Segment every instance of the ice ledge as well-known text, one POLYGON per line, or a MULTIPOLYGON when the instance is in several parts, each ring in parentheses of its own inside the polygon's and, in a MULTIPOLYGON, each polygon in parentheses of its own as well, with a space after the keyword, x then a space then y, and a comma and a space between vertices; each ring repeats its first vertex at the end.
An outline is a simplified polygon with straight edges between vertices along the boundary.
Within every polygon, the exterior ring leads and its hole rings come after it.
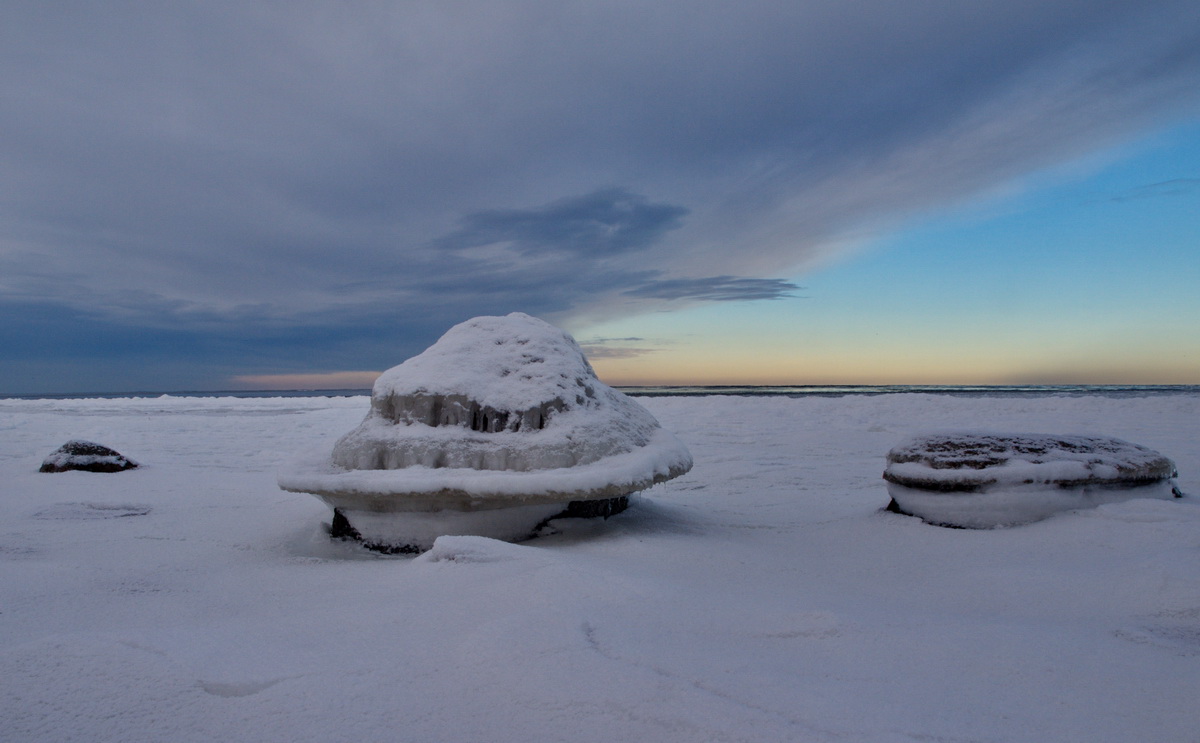
POLYGON ((940 492, 908 487, 891 482, 886 486, 894 505, 890 510, 907 515, 916 516, 933 525, 973 529, 984 529, 1023 525, 1042 520, 1057 513, 1095 508, 1099 506, 1141 499, 1174 500, 1180 496, 1170 480, 1134 486, 1092 486, 1064 487, 1042 484, 1024 485, 979 492, 940 492))
POLYGON ((283 490, 314 494, 333 507, 353 511, 388 512, 425 512, 441 510, 473 511, 518 506, 604 499, 630 494, 686 473, 692 467, 692 459, 685 446, 671 433, 657 428, 645 446, 588 464, 562 468, 521 472, 459 468, 433 468, 418 466, 389 470, 350 470, 337 467, 326 457, 314 464, 312 458, 302 458, 289 465, 287 472, 278 476, 278 484, 283 490))

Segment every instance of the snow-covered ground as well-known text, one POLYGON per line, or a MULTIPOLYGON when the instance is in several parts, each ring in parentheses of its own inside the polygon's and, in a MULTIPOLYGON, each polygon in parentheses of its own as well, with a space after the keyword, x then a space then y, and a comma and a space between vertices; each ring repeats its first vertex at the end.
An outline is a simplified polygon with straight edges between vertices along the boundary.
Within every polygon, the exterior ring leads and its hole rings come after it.
POLYGON ((608 521, 564 524, 561 533, 516 546, 479 538, 444 538, 423 557, 381 557, 324 536, 330 513, 316 498, 278 490, 275 469, 298 451, 333 440, 360 422, 368 398, 200 399, 0 401, 0 740, 23 741, 845 741, 1200 741, 1200 396, 987 398, 902 394, 807 399, 716 397, 639 399, 688 445, 696 461, 690 474, 647 491, 633 507, 608 521), (880 510, 889 500, 881 475, 887 450, 912 434, 951 429, 1101 434, 1144 444, 1176 460, 1183 501, 1138 500, 1058 515, 1028 526, 984 531, 948 530, 880 510), (117 474, 37 473, 42 458, 71 438, 93 439, 139 461, 142 468, 117 474))

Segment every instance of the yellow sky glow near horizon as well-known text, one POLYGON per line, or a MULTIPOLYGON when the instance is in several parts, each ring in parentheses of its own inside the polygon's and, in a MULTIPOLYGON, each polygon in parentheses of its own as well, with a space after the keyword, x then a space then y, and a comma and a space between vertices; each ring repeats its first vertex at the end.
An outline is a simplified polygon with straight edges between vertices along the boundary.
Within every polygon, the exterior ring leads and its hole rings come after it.
MULTIPOLYGON (((1025 384, 1084 384, 1189 385, 1200 384, 1195 364, 1181 366, 1172 359, 1082 359, 1072 365, 1037 363, 1036 359, 1007 357, 1001 350, 993 354, 969 356, 951 353, 902 356, 883 355, 866 348, 858 352, 805 357, 801 353, 781 351, 751 355, 733 348, 722 354, 674 349, 670 352, 651 352, 627 358, 596 358, 591 361, 601 381, 614 386, 673 386, 740 385, 782 386, 799 385, 994 385, 1025 384)), ((240 375, 232 380, 237 389, 371 389, 380 371, 343 371, 314 374, 240 375)))

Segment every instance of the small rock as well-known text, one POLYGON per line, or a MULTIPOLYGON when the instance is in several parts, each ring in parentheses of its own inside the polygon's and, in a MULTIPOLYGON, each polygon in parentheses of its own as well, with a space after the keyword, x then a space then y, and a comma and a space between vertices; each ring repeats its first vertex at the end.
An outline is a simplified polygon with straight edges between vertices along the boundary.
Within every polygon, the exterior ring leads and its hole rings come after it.
POLYGON ((63 445, 44 460, 39 471, 54 473, 72 470, 106 473, 118 472, 139 467, 138 463, 125 457, 118 452, 102 445, 82 440, 71 440, 63 445))

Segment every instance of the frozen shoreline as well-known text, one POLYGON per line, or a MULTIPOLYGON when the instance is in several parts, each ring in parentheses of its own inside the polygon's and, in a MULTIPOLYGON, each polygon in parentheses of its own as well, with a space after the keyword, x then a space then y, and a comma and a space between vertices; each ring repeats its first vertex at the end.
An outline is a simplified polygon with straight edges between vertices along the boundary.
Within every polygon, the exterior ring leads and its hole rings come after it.
POLYGON ((1200 505, 1200 395, 973 397, 911 393, 875 396, 639 398, 692 451, 697 465, 690 475, 647 491, 631 509, 605 522, 565 523, 562 533, 516 546, 483 540, 448 540, 425 558, 380 557, 324 537, 329 510, 309 496, 281 492, 274 483, 277 466, 303 448, 329 442, 363 418, 366 397, 0 400, 0 517, 0 711, 12 739, 335 740, 803 740, 1176 741, 1195 735, 1194 689, 1200 684, 1200 505), (1055 516, 1030 526, 979 532, 940 529, 878 510, 888 503, 882 473, 886 451, 911 434, 952 428, 1097 433, 1145 444, 1176 460, 1184 502, 1136 501, 1055 516), (142 462, 140 470, 107 475, 35 472, 43 457, 70 438, 93 439, 142 462))

